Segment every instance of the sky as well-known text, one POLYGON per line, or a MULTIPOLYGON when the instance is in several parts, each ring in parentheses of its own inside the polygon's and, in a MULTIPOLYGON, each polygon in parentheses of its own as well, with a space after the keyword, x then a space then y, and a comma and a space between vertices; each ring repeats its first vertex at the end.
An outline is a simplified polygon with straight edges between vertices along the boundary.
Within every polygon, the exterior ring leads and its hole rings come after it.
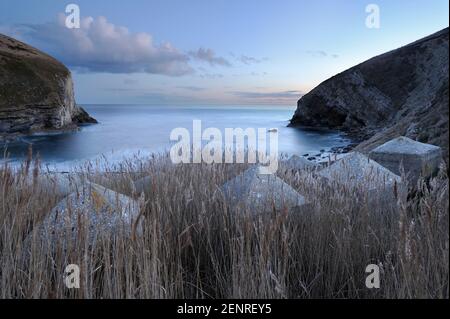
POLYGON ((328 78, 372 57, 402 46, 447 27, 449 23, 449 5, 447 0, 254 0, 94 0, 63 1, 59 0, 0 0, 0 32, 23 41, 53 56, 68 66, 74 77, 76 97, 78 104, 222 105, 294 105, 300 97, 328 78), (80 28, 69 29, 66 25, 66 7, 74 3, 80 8, 80 28), (366 22, 375 12, 365 10, 369 4, 375 4, 379 10, 379 26, 369 28, 366 22))

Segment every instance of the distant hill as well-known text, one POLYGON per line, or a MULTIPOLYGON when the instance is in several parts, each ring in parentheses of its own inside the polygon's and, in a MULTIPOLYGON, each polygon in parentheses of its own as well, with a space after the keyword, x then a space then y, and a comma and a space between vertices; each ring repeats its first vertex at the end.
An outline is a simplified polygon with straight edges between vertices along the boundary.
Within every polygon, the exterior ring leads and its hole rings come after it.
POLYGON ((363 141, 356 149, 366 152, 394 137, 403 135, 422 142, 438 145, 443 148, 448 160, 449 130, 449 97, 448 93, 449 77, 449 29, 448 28, 408 45, 376 57, 347 70, 323 82, 299 100, 296 112, 291 120, 290 126, 326 127, 346 131, 363 141))
POLYGON ((24 133, 33 131, 66 129, 82 123, 96 123, 95 119, 91 118, 83 109, 75 104, 72 78, 69 70, 57 60, 46 54, 26 44, 14 39, 0 34, 0 134, 19 133, 24 133))

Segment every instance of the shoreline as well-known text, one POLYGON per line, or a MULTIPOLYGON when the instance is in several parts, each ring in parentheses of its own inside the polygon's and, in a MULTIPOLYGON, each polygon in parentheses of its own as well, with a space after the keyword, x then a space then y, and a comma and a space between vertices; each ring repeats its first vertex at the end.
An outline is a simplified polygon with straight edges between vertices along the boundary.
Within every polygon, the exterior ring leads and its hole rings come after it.
MULTIPOLYGON (((112 150, 111 151, 84 158, 74 158, 65 160, 56 158, 48 159, 39 158, 40 165, 51 172, 60 173, 69 172, 73 170, 91 164, 99 167, 108 166, 115 166, 127 161, 137 159, 144 160, 158 154, 163 154, 170 151, 168 148, 162 149, 154 149, 154 150, 142 148, 134 149, 112 150)), ((352 140, 344 145, 329 147, 321 149, 317 146, 317 150, 308 153, 288 152, 278 152, 278 161, 281 162, 287 157, 298 156, 304 158, 312 163, 320 164, 333 162, 347 154, 351 153, 358 144, 354 143, 352 140)), ((23 162, 27 160, 26 156, 20 157, 3 157, 0 161, 0 165, 8 164, 14 166, 20 166, 23 162)), ((14 140, 6 142, 4 148, 8 143, 15 142, 20 142, 33 144, 20 139, 27 135, 16 136, 14 140)), ((33 149, 33 161, 34 163, 36 154, 33 149)), ((56 135, 65 132, 55 132, 56 135)), ((3 143, 0 139, 0 145, 3 143)))
MULTIPOLYGON (((79 125, 73 123, 71 124, 59 129, 41 129, 33 131, 25 132, 4 133, 0 133, 0 143, 7 143, 14 142, 24 137, 30 137, 35 136, 40 134, 45 135, 61 134, 79 131, 81 129, 80 125, 79 125)), ((84 124, 81 126, 91 125, 93 124, 84 124)))

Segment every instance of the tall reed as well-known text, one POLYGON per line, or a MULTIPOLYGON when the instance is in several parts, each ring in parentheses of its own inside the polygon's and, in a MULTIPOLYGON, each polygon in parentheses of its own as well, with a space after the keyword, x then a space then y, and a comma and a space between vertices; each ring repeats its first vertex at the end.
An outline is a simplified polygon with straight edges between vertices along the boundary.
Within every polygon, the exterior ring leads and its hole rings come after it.
POLYGON ((448 178, 445 167, 430 181, 419 181, 417 193, 408 195, 404 185, 395 191, 396 201, 385 203, 380 195, 378 205, 369 199, 373 194, 364 186, 350 187, 331 185, 316 177, 313 171, 296 172, 282 167, 278 174, 310 203, 301 210, 286 209, 276 212, 268 208, 266 212, 234 211, 224 198, 219 186, 248 168, 248 164, 172 165, 166 153, 147 160, 135 158, 114 166, 87 165, 78 171, 90 180, 132 197, 140 197, 134 192, 133 181, 145 176, 151 177, 144 199, 142 218, 143 233, 136 236, 125 230, 111 234, 100 234, 94 245, 89 243, 86 229, 80 228, 78 241, 67 246, 58 241, 51 250, 43 245, 38 231, 40 223, 62 197, 39 178, 47 173, 29 159, 21 167, 11 168, 5 163, 0 169, 0 298, 449 298, 449 215, 448 178), (79 264, 81 271, 81 289, 67 289, 63 282, 64 269, 69 264, 79 264), (365 285, 367 264, 378 264, 381 270, 381 289, 368 289, 365 285))

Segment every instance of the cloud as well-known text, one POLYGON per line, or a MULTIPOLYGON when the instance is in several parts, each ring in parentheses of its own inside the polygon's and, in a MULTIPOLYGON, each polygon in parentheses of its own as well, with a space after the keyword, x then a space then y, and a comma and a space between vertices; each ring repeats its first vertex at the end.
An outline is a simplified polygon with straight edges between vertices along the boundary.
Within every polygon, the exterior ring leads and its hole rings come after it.
POLYGON ((196 92, 203 91, 207 89, 203 87, 191 86, 178 86, 177 88, 186 90, 196 92))
POLYGON ((231 67, 232 65, 228 60, 222 57, 216 55, 214 51, 211 49, 199 48, 198 50, 194 51, 190 51, 189 54, 192 58, 205 62, 212 66, 216 66, 217 65, 222 66, 231 67))
POLYGON ((123 83, 126 85, 135 85, 139 83, 139 81, 135 79, 127 78, 123 80, 123 83))
POLYGON ((94 18, 90 17, 82 18, 80 29, 69 29, 65 27, 65 15, 59 14, 57 22, 50 23, 22 25, 19 30, 21 37, 28 42, 53 55, 67 65, 78 70, 88 72, 127 73, 144 73, 177 76, 193 73, 193 70, 189 64, 189 56, 176 48, 169 43, 155 44, 151 35, 147 33, 131 33, 127 28, 109 23, 105 17, 94 18))
POLYGON ((128 99, 130 98, 137 103, 142 103, 156 105, 163 105, 182 104, 186 102, 192 102, 196 98, 186 95, 178 94, 172 91, 166 92, 160 89, 142 88, 135 88, 113 87, 105 87, 100 89, 101 90, 110 93, 109 97, 111 98, 114 97, 120 99, 128 99))
POLYGON ((237 98, 238 103, 249 104, 274 105, 279 104, 288 105, 296 103, 303 94, 302 92, 295 90, 288 90, 284 91, 232 91, 226 92, 237 98))
POLYGON ((255 72, 251 72, 250 75, 253 76, 265 76, 269 74, 266 72, 260 72, 262 73, 255 72))
POLYGON ((109 87, 107 88, 100 88, 104 91, 113 92, 139 92, 143 90, 144 89, 135 88, 113 87, 109 87))
MULTIPOLYGON (((40 24, 29 24, 10 26, 0 26, 0 32, 7 34, 30 44, 53 56, 65 64, 70 68, 81 73, 115 73, 122 74, 141 73, 179 76, 197 73, 192 65, 193 61, 203 62, 210 67, 232 67, 233 65, 228 58, 217 55, 213 49, 202 47, 196 50, 182 51, 178 49, 170 43, 155 43, 151 34, 143 32, 139 33, 130 32, 126 27, 115 25, 102 16, 96 18, 90 17, 81 18, 80 29, 70 29, 65 26, 66 15, 60 13, 56 21, 40 24)), ((268 58, 258 58, 246 55, 237 55, 230 53, 232 60, 247 65, 261 63, 268 58)), ((198 68, 200 78, 216 79, 224 77, 224 75, 204 68, 198 68)), ((125 85, 133 85, 132 81, 124 81, 125 85)))
POLYGON ((312 56, 317 57, 326 57, 328 55, 325 51, 317 50, 313 51, 309 50, 310 51, 306 51, 306 53, 312 56))
POLYGON ((267 57, 259 58, 254 57, 242 54, 243 55, 238 55, 233 52, 229 52, 228 54, 234 59, 237 61, 246 65, 256 64, 264 62, 269 60, 267 57))
POLYGON ((210 79, 214 79, 223 78, 224 76, 223 74, 217 73, 206 73, 198 75, 202 78, 210 79))
POLYGON ((308 50, 310 51, 306 51, 306 53, 314 57, 324 57, 322 58, 328 57, 337 58, 340 56, 336 54, 330 54, 322 50, 308 50))
POLYGON ((237 59, 244 64, 248 65, 253 64, 261 63, 261 60, 254 57, 243 55, 242 55, 237 59))
POLYGON ((292 98, 297 98, 301 97, 302 93, 300 91, 292 90, 288 90, 290 91, 270 92, 254 92, 242 91, 238 91, 228 92, 236 96, 243 98, 247 98, 251 99, 260 98, 281 99, 292 98))
POLYGON ((148 91, 150 92, 145 92, 134 97, 141 103, 156 105, 171 105, 169 106, 178 105, 189 105, 210 104, 209 101, 199 97, 192 96, 180 94, 176 94, 172 92, 168 93, 162 92, 154 92, 148 91))

